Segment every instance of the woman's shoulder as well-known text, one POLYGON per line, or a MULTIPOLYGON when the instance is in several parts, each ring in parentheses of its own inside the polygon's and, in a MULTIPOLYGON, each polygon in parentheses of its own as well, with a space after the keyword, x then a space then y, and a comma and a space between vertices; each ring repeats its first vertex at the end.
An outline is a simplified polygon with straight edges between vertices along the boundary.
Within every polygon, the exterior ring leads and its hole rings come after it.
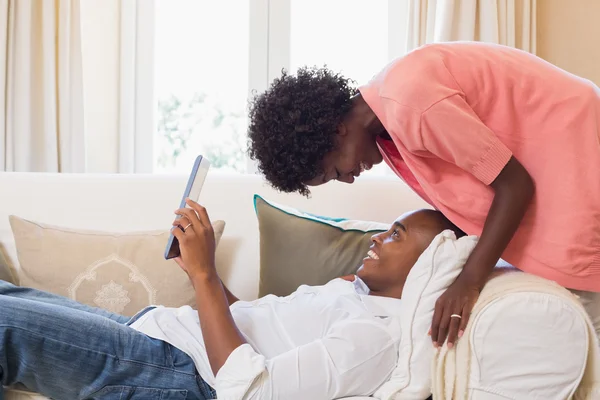
POLYGON ((443 61, 435 47, 428 47, 411 52, 404 56, 393 60, 368 84, 377 86, 379 96, 385 99, 391 100, 398 105, 420 112, 424 112, 434 104, 448 97, 461 92, 455 81, 445 66, 443 61))

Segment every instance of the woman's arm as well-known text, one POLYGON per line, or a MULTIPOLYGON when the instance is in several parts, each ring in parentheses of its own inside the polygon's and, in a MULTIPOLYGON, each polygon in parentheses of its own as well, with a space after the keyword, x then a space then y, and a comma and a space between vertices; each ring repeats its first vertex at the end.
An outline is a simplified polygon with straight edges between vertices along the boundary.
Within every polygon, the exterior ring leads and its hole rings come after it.
POLYGON ((494 189, 494 198, 492 203, 478 243, 471 254, 458 278, 437 301, 431 331, 432 339, 435 344, 443 344, 448 336, 448 344, 451 348, 457 337, 461 336, 467 324, 472 309, 478 297, 490 274, 515 233, 531 201, 534 191, 534 184, 529 174, 521 164, 512 156, 507 164, 490 186, 494 189), (462 318, 450 318, 452 314, 461 315, 462 318))
MULTIPOLYGON (((448 343, 450 348, 466 326, 473 307, 485 282, 519 226, 533 195, 534 185, 530 175, 514 156, 511 150, 471 107, 463 93, 456 93, 439 101, 423 111, 412 115, 411 130, 397 130, 404 133, 399 138, 409 152, 427 162, 428 157, 435 157, 460 168, 478 181, 460 180, 454 190, 463 190, 462 185, 475 187, 480 184, 492 187, 494 194, 478 243, 457 279, 437 301, 432 322, 431 333, 434 344, 443 344, 450 331, 448 343)), ((447 201, 454 210, 467 216, 469 204, 457 204, 450 198, 439 198, 440 203, 447 201)), ((404 111, 401 115, 406 116, 406 110, 388 103, 389 113, 404 111)), ((452 180, 452 176, 445 176, 440 170, 439 178, 452 180)), ((495 118, 511 118, 507 115, 495 118)), ((439 168, 443 168, 443 164, 435 164, 439 168)), ((486 114, 486 121, 491 117, 486 114)))
POLYGON ((483 286, 492 270, 497 263, 516 231, 531 201, 534 191, 534 184, 529 174, 525 169, 513 156, 490 186, 494 189, 494 197, 481 235, 477 245, 470 256, 462 272, 466 279, 483 286))

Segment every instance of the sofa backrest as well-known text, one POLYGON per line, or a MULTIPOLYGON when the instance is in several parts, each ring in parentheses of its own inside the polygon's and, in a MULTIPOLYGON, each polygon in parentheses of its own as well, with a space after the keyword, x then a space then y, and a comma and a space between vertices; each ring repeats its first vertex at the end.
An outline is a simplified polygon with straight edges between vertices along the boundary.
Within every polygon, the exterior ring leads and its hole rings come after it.
MULTIPOLYGON (((169 229, 186 183, 187 175, 135 174, 56 174, 34 173, 0 173, 0 250, 14 270, 19 269, 14 242, 8 219, 11 214, 38 222, 72 228, 117 232, 169 229)), ((253 194, 258 194, 269 200, 320 215, 385 222, 389 222, 404 212, 423 207, 424 203, 406 185, 396 178, 360 178, 352 185, 334 182, 314 189, 310 199, 294 194, 282 194, 273 190, 258 175, 240 175, 211 172, 207 179, 199 201, 208 208, 211 219, 223 219, 227 224, 217 254, 217 263, 221 277, 235 294, 246 301, 256 298, 258 290, 259 250, 259 232, 253 205, 253 194)))

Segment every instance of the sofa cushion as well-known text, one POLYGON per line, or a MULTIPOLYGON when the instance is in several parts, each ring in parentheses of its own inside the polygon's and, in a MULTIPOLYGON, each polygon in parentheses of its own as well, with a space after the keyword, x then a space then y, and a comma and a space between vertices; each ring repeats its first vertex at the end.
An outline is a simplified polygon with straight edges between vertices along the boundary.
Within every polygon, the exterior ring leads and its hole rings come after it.
MULTIPOLYGON (((10 222, 15 240, 20 267, 18 276, 20 285, 55 293, 92 306, 100 307, 129 317, 146 306, 157 304, 174 307, 195 304, 195 294, 186 274, 173 260, 165 260, 163 255, 170 231, 118 233, 76 230, 29 221, 15 216, 10 216, 10 222)), ((222 235, 225 225, 224 221, 213 221, 217 244, 222 235)))
POLYGON ((389 229, 389 224, 367 221, 336 219, 314 215, 289 207, 270 202, 257 195, 254 200, 259 225, 260 241, 260 269, 259 296, 270 294, 285 296, 293 292, 302 284, 313 285, 322 285, 332 279, 356 272, 370 247, 372 235, 389 229))
POLYGON ((431 326, 436 301, 439 297, 457 278, 477 242, 477 236, 467 236, 457 239, 454 232, 447 230, 437 236, 419 258, 408 274, 402 295, 400 324, 402 329, 402 335, 399 351, 398 364, 389 380, 376 391, 375 397, 382 398, 409 399, 423 399, 431 394, 431 368, 434 350, 431 339, 427 334, 431 326))

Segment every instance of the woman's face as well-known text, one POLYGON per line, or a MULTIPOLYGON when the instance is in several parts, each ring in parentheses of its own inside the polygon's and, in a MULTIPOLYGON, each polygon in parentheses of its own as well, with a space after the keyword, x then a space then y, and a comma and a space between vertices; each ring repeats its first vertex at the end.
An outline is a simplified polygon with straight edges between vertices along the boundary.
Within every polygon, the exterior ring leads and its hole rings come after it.
POLYGON ((317 186, 332 180, 336 180, 347 183, 353 183, 356 177, 366 170, 370 169, 375 165, 381 163, 383 159, 376 142, 379 131, 384 131, 376 117, 374 123, 365 122, 365 118, 351 115, 339 127, 336 139, 336 147, 324 157, 322 164, 323 173, 306 183, 309 186, 317 186))

